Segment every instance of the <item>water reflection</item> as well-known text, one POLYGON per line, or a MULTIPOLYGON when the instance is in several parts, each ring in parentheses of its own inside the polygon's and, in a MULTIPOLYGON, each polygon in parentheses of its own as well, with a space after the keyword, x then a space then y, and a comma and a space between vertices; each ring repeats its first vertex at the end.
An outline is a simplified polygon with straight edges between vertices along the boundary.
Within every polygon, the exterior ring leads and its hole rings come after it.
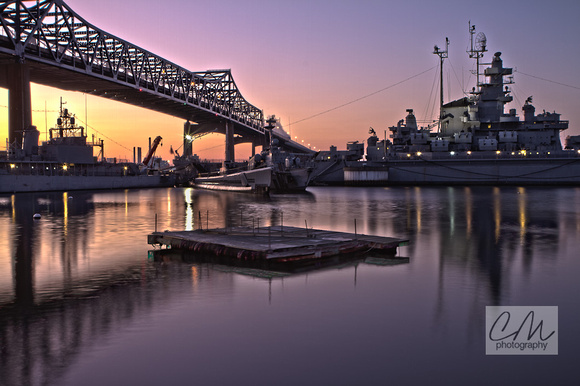
MULTIPOLYGON (((371 287, 373 291, 352 301, 371 317, 385 307, 385 294, 397 293, 402 304, 388 303, 403 310, 417 309, 426 310, 429 332, 449 339, 447 328, 464 323, 462 340, 474 345, 482 328, 485 306, 504 304, 533 304, 532 296, 540 293, 552 304, 557 304, 563 293, 544 285, 554 280, 555 272, 577 272, 576 252, 580 244, 580 189, 461 187, 435 188, 316 188, 303 195, 276 195, 269 197, 188 189, 161 189, 107 192, 20 194, 0 197, 0 232, 9 236, 0 241, 0 337, 2 343, 0 377, 9 384, 50 383, 59 378, 77 356, 83 356, 98 342, 147 315, 165 312, 168 304, 182 304, 184 296, 194 296, 205 307, 217 298, 227 297, 234 305, 241 287, 240 272, 197 263, 147 262, 146 234, 154 230, 157 214, 159 229, 186 230, 199 228, 262 225, 273 225, 310 226, 352 232, 355 218, 359 232, 410 239, 409 246, 402 248, 399 254, 410 258, 410 264, 381 269, 360 261, 335 269, 308 274, 300 278, 305 298, 316 295, 308 288, 323 288, 336 277, 345 276, 336 293, 347 288, 362 292, 371 287), (543 283, 542 291, 528 283, 543 283), (43 215, 40 220, 33 220, 34 212, 43 215)), ((258 282, 255 296, 264 296, 278 307, 284 307, 287 278, 270 277, 267 281, 258 282)), ((564 276, 557 284, 571 291, 575 278, 564 276)), ((342 304, 343 299, 337 295, 328 304, 342 304)), ((399 326, 402 331, 410 332, 411 327, 399 326)), ((296 316, 296 323, 307 323, 296 316)))

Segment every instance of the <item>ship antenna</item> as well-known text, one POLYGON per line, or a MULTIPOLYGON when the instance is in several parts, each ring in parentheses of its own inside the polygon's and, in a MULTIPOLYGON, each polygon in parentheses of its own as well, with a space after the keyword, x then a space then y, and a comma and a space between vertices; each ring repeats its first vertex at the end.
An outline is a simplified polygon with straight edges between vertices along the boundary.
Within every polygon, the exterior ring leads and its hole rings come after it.
POLYGON ((440 59, 440 107, 438 125, 438 132, 441 132, 441 123, 443 108, 444 100, 443 77, 443 65, 444 59, 448 58, 448 52, 449 40, 446 36, 445 50, 441 50, 436 44, 434 47, 434 54, 438 55, 440 59))

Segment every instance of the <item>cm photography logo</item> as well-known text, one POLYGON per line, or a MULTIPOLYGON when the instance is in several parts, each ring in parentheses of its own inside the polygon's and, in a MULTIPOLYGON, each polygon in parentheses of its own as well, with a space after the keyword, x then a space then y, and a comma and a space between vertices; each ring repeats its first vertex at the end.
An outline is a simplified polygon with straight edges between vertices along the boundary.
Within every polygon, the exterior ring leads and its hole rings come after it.
POLYGON ((558 306, 486 306, 486 355, 558 355, 558 306))

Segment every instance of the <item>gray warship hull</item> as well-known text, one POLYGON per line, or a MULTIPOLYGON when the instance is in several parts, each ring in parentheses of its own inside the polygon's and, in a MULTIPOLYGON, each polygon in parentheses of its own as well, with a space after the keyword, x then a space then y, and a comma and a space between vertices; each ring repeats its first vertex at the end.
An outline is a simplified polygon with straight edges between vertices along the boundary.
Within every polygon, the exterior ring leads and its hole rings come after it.
POLYGON ((353 185, 357 186, 422 185, 430 184, 453 185, 580 185, 580 158, 575 152, 566 152, 570 154, 555 155, 548 158, 533 157, 517 158, 445 158, 437 159, 417 158, 409 160, 391 160, 379 163, 356 162, 334 163, 318 163, 313 173, 312 185, 353 185))
POLYGON ((405 184, 485 185, 580 185, 580 158, 555 157, 548 159, 501 159, 443 160, 426 160, 392 161, 388 162, 388 185, 405 184))
POLYGON ((173 176, 169 175, 143 175, 125 176, 121 175, 117 176, 69 175, 53 175, 7 174, 0 174, 0 193, 36 192, 47 191, 97 190, 108 189, 144 188, 173 186, 175 182, 173 176))

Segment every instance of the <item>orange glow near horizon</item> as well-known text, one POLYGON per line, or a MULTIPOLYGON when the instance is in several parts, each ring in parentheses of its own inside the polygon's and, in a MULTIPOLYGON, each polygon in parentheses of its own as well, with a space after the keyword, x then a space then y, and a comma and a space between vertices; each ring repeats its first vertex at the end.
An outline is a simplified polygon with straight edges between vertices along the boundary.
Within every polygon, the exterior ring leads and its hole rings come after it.
MULTIPOLYGON (((146 109, 77 92, 69 92, 35 84, 31 84, 32 100, 32 122, 40 132, 40 142, 48 139, 48 129, 54 127, 59 114, 60 98, 66 103, 63 107, 76 116, 78 124, 88 128, 88 141, 92 143, 92 136, 104 140, 105 157, 133 161, 133 147, 141 147, 143 158, 148 151, 149 137, 154 138, 160 134, 163 138, 162 145, 158 149, 156 155, 170 161, 175 157, 170 152, 170 147, 182 154, 183 120, 146 109)), ((220 160, 224 158, 224 137, 218 134, 210 134, 195 141, 193 145, 193 153, 198 155, 202 159, 220 160)), ((5 150, 8 137, 8 91, 0 88, 0 150, 5 150)), ((251 146, 247 144, 236 145, 236 159, 247 159, 251 153, 251 146)))

